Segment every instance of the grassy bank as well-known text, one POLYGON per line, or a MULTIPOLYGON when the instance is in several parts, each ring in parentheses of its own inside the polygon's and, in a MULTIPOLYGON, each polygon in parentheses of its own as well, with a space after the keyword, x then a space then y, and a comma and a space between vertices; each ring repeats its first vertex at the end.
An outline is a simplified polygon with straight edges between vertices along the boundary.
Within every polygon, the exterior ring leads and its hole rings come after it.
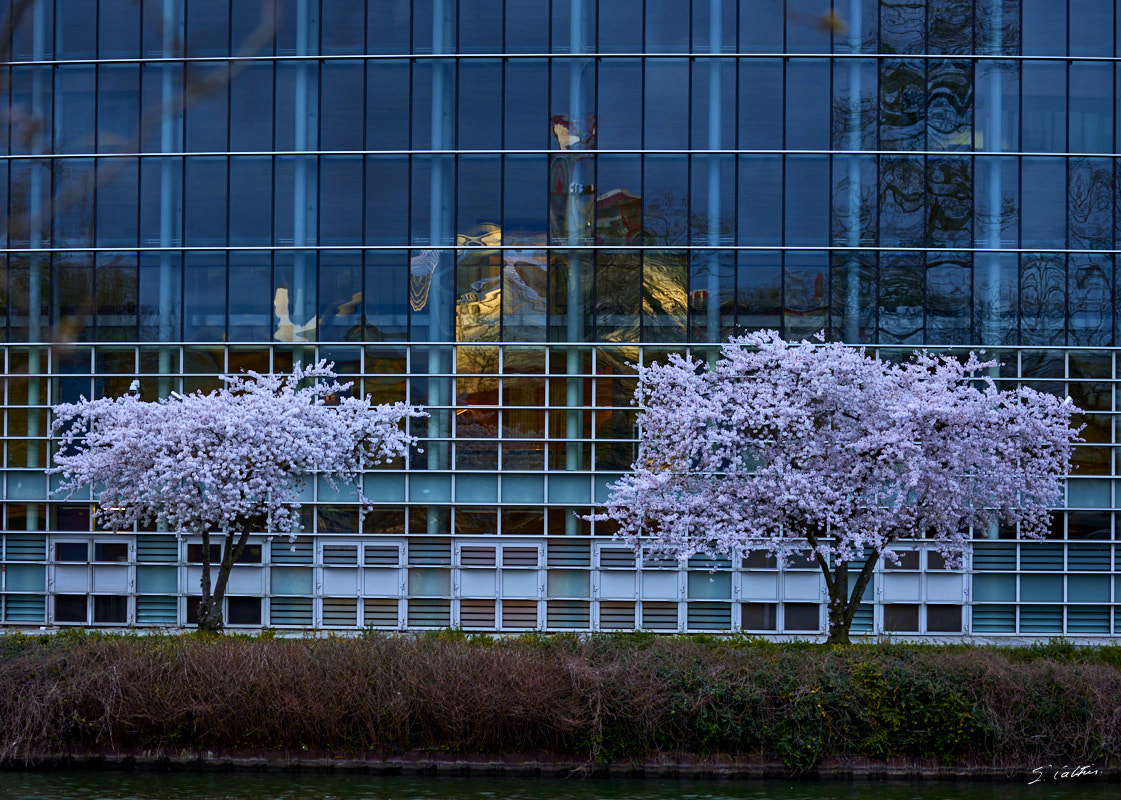
POLYGON ((629 634, 586 638, 528 636, 497 641, 449 632, 415 637, 372 635, 357 638, 289 639, 176 636, 106 636, 69 632, 56 636, 0 635, 0 761, 10 763, 88 749, 317 751, 342 754, 418 752, 546 754, 596 762, 670 755, 730 755, 781 761, 793 770, 808 770, 825 758, 850 755, 879 759, 922 757, 948 763, 1018 767, 1051 763, 1113 765, 1121 755, 1121 647, 1079 648, 1060 643, 1031 648, 879 644, 845 647, 629 634))

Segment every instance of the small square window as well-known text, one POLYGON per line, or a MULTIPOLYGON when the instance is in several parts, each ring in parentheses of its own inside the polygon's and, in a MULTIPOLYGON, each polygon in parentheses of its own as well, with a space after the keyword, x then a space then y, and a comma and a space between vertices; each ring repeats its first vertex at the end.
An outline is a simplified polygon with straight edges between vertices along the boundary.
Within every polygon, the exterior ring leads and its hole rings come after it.
POLYGON ((201 597, 186 597, 186 623, 189 625, 197 625, 199 617, 199 606, 201 597))
POLYGON ((821 626, 819 605, 814 603, 784 603, 784 629, 788 631, 820 631, 821 626))
POLYGON ((776 560, 774 555, 765 551, 753 551, 743 556, 742 567, 749 569, 769 569, 776 567, 776 560))
POLYGON ((261 625, 261 599, 254 597, 228 597, 227 602, 227 622, 232 625, 261 625))
POLYGON ((262 546, 259 544, 247 544, 242 551, 238 558, 236 563, 241 564, 258 564, 262 563, 262 546))
POLYGON ((899 560, 898 565, 885 557, 884 562, 885 568, 891 570, 919 570, 919 551, 915 550, 896 550, 895 552, 899 560))
POLYGON ((54 595, 55 622, 62 623, 87 623, 87 595, 54 595))
POLYGON ((55 562, 87 562, 89 558, 89 547, 87 542, 55 542, 55 562))
POLYGON ((927 631, 931 633, 960 633, 962 629, 962 611, 961 606, 953 605, 928 605, 927 610, 927 631))
POLYGON ((919 628, 918 621, 918 604, 892 604, 883 606, 884 631, 888 633, 897 632, 918 632, 919 628))
MULTIPOLYGON (((193 543, 187 545, 187 561, 190 563, 202 563, 202 545, 198 543, 193 543)), ((209 549, 210 561, 211 565, 215 565, 220 564, 222 556, 222 549, 220 544, 211 544, 209 549)))
POLYGON ((742 608, 742 629, 747 630, 766 630, 771 631, 776 630, 777 622, 777 603, 743 603, 742 608))
POLYGON ((124 542, 95 542, 94 547, 94 562, 128 563, 128 544, 124 542))
POLYGON ((95 595, 94 600, 94 622, 120 624, 127 622, 127 616, 128 598, 124 596, 95 595))

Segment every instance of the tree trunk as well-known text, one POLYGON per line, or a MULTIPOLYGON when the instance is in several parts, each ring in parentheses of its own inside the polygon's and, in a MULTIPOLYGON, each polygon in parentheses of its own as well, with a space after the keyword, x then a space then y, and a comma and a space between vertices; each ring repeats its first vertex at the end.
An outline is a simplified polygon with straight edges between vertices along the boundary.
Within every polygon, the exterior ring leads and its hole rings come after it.
POLYGON ((869 554, 855 582, 849 591, 849 577, 848 562, 839 563, 832 574, 826 573, 829 593, 828 612, 828 633, 827 644, 849 644, 851 625, 866 588, 871 579, 881 554, 877 552, 869 554))
POLYGON ((222 609, 222 597, 219 593, 216 599, 212 590, 210 568, 210 537, 208 531, 203 531, 201 535, 202 541, 201 550, 202 572, 200 587, 200 599, 198 609, 198 631, 219 634, 223 633, 224 623, 222 609))
POLYGON ((240 557, 245 547, 253 525, 247 521, 239 532, 230 531, 226 536, 222 551, 222 559, 212 587, 210 579, 209 534, 203 533, 203 574, 201 584, 202 597, 199 608, 199 630, 219 634, 224 631, 223 603, 232 567, 240 557))
POLYGON ((829 586, 828 615, 828 633, 827 644, 850 644, 849 626, 846 622, 849 601, 848 592, 848 563, 844 562, 837 565, 832 582, 829 586))

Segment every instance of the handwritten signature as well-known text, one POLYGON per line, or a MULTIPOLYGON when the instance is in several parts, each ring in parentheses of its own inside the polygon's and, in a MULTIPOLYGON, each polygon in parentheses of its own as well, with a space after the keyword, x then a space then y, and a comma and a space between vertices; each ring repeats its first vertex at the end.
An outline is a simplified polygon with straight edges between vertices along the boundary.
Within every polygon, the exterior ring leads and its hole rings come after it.
POLYGON ((1092 765, 1083 765, 1073 766, 1063 765, 1060 769, 1056 769, 1054 765, 1050 764, 1045 766, 1032 768, 1032 772, 1035 777, 1028 785, 1051 780, 1055 781, 1100 775, 1100 770, 1094 769, 1092 765))

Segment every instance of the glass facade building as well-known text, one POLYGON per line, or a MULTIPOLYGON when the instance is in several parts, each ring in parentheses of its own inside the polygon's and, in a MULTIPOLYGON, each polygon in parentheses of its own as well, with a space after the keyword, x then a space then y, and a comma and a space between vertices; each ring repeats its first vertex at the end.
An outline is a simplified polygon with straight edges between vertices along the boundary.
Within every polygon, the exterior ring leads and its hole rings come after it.
POLYGON ((4 0, 3 12, 22 11, 2 35, 0 346, 4 374, 0 620, 4 626, 188 626, 199 574, 199 544, 159 530, 104 532, 92 525, 90 499, 51 494, 50 406, 79 398, 121 394, 137 379, 144 399, 217 387, 219 374, 328 358, 366 394, 425 405, 432 417, 410 422, 424 449, 363 479, 376 508, 360 522, 354 498, 320 483, 308 489, 300 539, 259 535, 232 574, 228 624, 301 628, 730 631, 808 635, 824 630, 823 581, 812 564, 777 565, 757 555, 681 566, 637 557, 586 515, 635 455, 634 365, 683 351, 707 354, 730 335, 770 327, 797 339, 817 332, 897 358, 914 347, 984 349, 1002 362, 999 380, 1071 396, 1087 413, 1075 468, 1048 542, 1020 542, 1014 529, 979 530, 963 570, 948 570, 920 542, 875 576, 853 630, 935 636, 1103 638, 1121 634, 1121 543, 1114 388, 1118 373, 1118 151, 1121 14, 1109 0, 283 0, 274 22, 254 3, 219 0, 4 0))

